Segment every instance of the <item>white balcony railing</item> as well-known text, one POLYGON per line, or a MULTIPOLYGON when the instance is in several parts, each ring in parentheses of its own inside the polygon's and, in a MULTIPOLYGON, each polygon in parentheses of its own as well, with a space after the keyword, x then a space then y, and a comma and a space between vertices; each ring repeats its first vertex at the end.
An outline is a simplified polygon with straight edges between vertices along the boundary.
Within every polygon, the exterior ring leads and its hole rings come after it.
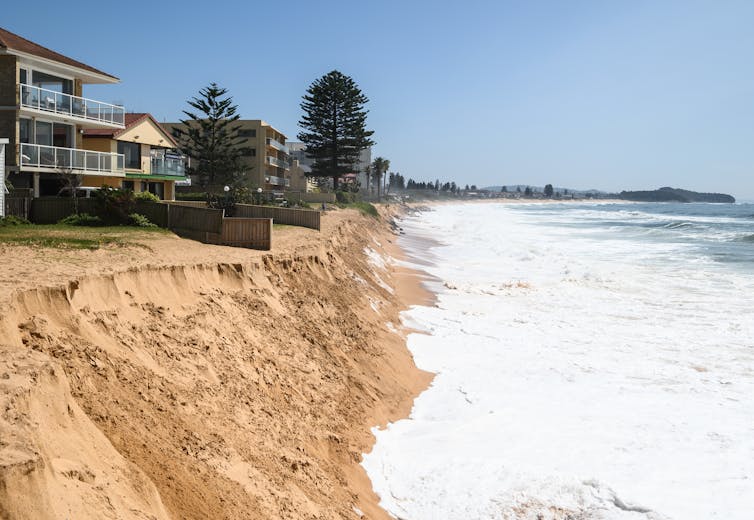
POLYGON ((283 152, 287 154, 289 153, 289 149, 287 146, 272 138, 266 138, 266 143, 270 146, 275 149, 283 152))
POLYGON ((38 87, 32 85, 20 84, 21 107, 50 112, 65 116, 78 118, 90 121, 123 127, 125 119, 125 108, 114 105, 38 87))
POLYGON ((289 186, 290 184, 290 180, 282 177, 274 176, 267 176, 265 180, 270 184, 276 186, 289 186))
POLYGON ((286 161, 285 161, 273 156, 266 156, 267 160, 267 163, 273 166, 279 167, 281 168, 288 169, 290 168, 290 164, 286 161))
POLYGON ((121 176, 125 175, 123 154, 109 153, 41 145, 22 143, 20 151, 20 161, 21 169, 28 168, 57 170, 56 171, 71 169, 73 173, 103 174, 121 176))

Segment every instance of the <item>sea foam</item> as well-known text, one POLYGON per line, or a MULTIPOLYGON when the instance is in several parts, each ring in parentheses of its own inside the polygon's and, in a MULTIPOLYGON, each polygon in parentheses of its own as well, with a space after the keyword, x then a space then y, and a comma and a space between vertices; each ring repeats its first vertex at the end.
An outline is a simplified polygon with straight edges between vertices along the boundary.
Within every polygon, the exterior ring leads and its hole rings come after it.
POLYGON ((412 520, 443 519, 750 519, 754 508, 754 325, 754 272, 706 259, 693 244, 673 237, 645 239, 630 224, 631 219, 652 220, 651 211, 570 206, 566 209, 483 204, 443 206, 403 222, 407 234, 454 238, 432 250, 434 264, 422 267, 440 281, 436 307, 412 307, 403 320, 429 334, 410 334, 407 342, 419 367, 438 374, 429 389, 418 397, 410 417, 375 433, 378 442, 363 462, 384 507, 395 516, 412 520), (594 210, 609 216, 598 220, 594 210))

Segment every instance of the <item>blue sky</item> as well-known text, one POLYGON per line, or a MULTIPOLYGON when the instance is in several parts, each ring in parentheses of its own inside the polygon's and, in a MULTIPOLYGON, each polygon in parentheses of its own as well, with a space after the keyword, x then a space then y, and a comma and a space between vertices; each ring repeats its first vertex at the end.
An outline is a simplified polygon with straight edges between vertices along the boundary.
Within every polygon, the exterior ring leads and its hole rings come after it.
POLYGON ((334 68, 352 76, 370 99, 369 124, 378 143, 373 152, 391 159, 393 170, 416 179, 454 180, 462 184, 533 184, 609 190, 654 188, 667 185, 705 191, 724 191, 745 199, 754 197, 754 1, 597 1, 335 2, 146 2, 139 0, 126 3, 99 3, 96 9, 75 0, 61 10, 58 3, 36 1, 33 17, 25 4, 13 2, 3 7, 2 27, 122 78, 119 85, 87 86, 85 96, 122 103, 131 111, 149 111, 161 121, 178 119, 188 98, 212 80, 229 89, 245 118, 263 118, 295 140, 300 99, 310 82, 334 68))

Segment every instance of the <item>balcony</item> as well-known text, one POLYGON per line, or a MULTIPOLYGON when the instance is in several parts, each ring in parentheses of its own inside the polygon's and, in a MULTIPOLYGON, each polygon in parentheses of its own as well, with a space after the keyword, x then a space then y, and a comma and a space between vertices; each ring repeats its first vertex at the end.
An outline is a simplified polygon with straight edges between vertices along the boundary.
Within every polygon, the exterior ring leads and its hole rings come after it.
POLYGON ((70 118, 82 123, 92 123, 97 126, 124 128, 125 111, 123 107, 62 93, 30 85, 20 84, 21 102, 21 108, 47 113, 52 113, 64 117, 70 118))
POLYGON ((267 176, 265 179, 267 183, 268 183, 275 186, 286 186, 286 187, 290 185, 290 180, 282 177, 272 176, 267 176))
POLYGON ((20 163, 21 170, 32 171, 57 171, 70 169, 72 173, 81 174, 115 176, 124 177, 124 154, 108 153, 77 149, 22 143, 20 151, 20 163))
POLYGON ((153 156, 151 159, 151 174, 154 175, 168 176, 185 177, 185 170, 184 159, 181 157, 170 157, 172 156, 157 157, 153 156))
POLYGON ((266 156, 267 162, 267 164, 277 167, 286 169, 290 169, 290 163, 273 156, 266 156))
POLYGON ((289 149, 287 146, 272 138, 266 138, 266 144, 271 147, 287 154, 289 153, 289 149))

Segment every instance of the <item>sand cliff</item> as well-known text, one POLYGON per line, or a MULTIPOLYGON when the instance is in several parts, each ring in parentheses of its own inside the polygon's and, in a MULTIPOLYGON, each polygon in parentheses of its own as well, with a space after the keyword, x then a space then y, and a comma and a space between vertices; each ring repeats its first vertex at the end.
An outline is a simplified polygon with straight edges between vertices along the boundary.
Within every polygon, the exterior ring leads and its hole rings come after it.
POLYGON ((390 331, 386 323, 397 324, 402 298, 389 289, 394 271, 369 262, 364 247, 380 251, 392 241, 385 225, 349 211, 330 216, 324 232, 304 245, 293 235, 271 254, 239 251, 174 239, 184 261, 102 263, 109 268, 78 270, 83 275, 64 284, 36 287, 30 282, 4 300, 0 331, 0 518, 75 518, 194 519, 217 518, 386 518, 358 461, 374 440, 368 428, 408 414, 413 397, 429 382, 429 375, 416 370, 401 334, 390 331), (229 260, 193 263, 194 258, 229 260))

